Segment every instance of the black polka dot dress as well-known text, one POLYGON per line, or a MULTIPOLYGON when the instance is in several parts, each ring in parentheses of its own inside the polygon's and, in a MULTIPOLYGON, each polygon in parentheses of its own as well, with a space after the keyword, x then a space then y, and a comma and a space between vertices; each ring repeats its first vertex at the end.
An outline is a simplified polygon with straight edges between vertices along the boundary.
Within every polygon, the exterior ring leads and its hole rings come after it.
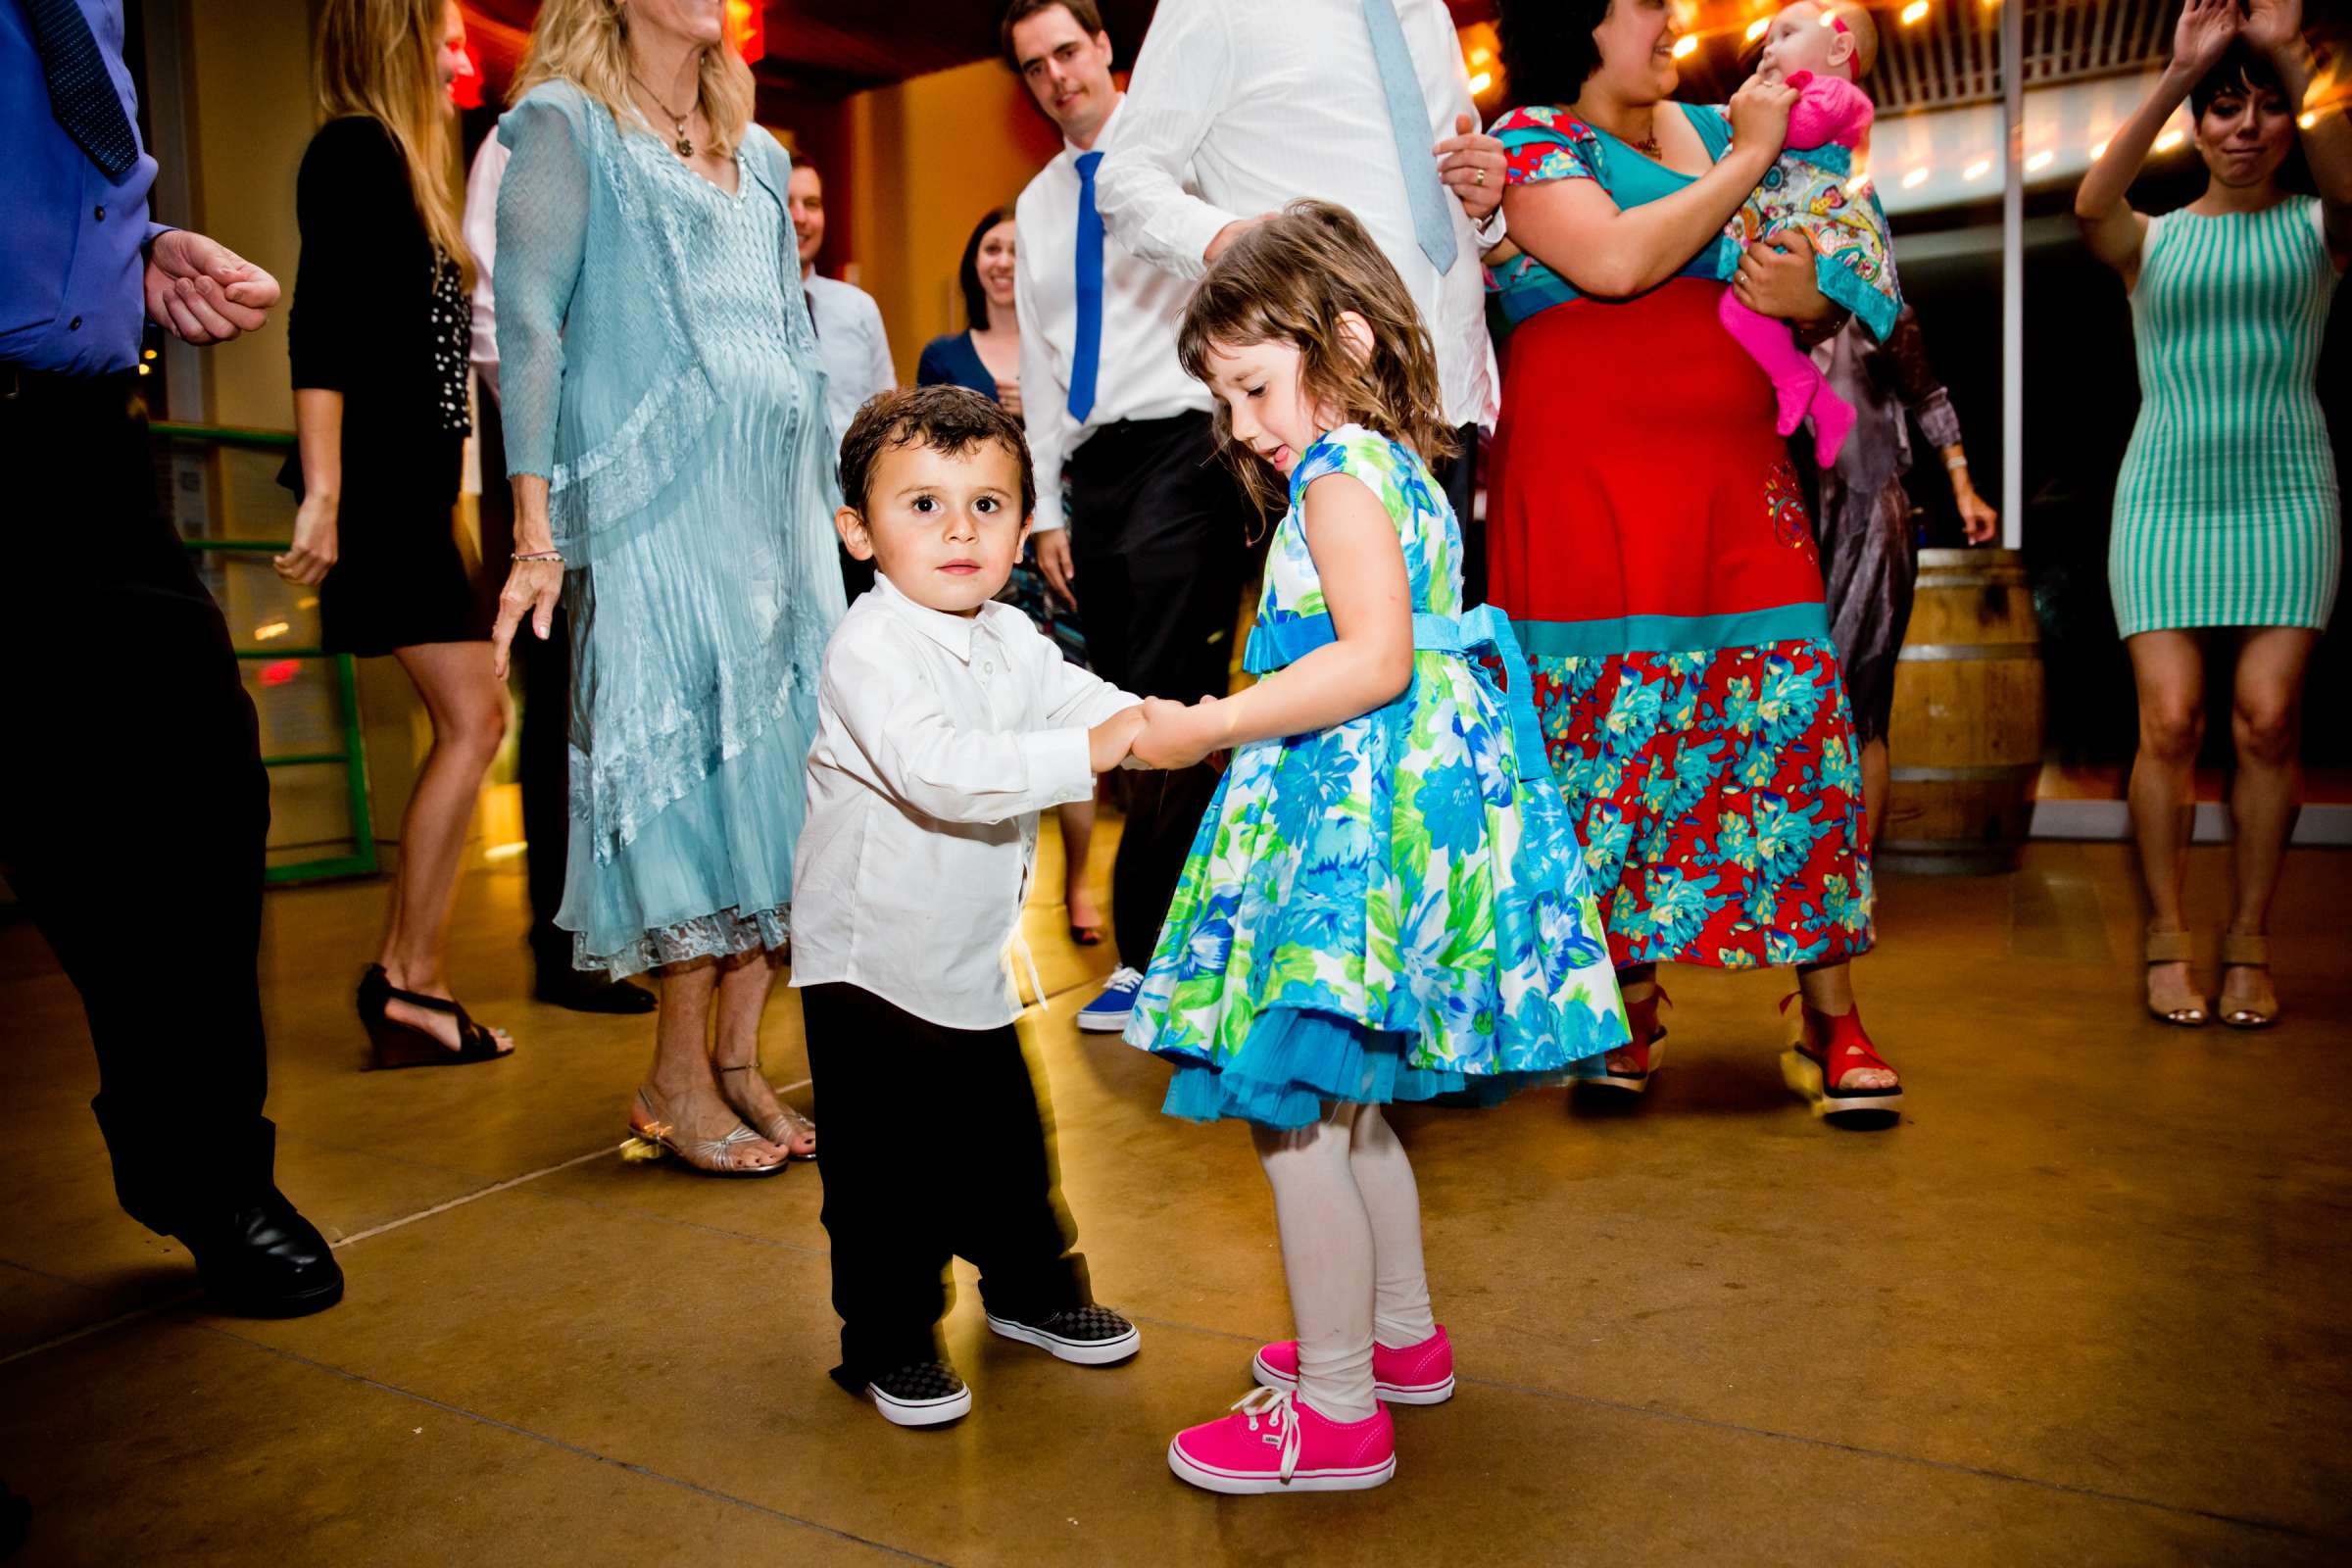
MULTIPOLYGON (((349 116, 320 127, 304 158, 296 189, 302 251, 288 324, 294 387, 331 389, 344 394, 337 560, 319 591, 321 642, 328 650, 371 657, 417 645, 487 639, 489 598, 469 575, 453 526, 469 411, 470 298, 460 262, 435 247, 419 215, 400 148, 379 122, 349 116)), ((486 454, 484 471, 504 472, 503 456, 486 454)), ((289 464, 288 477, 299 489, 299 465, 289 464)))

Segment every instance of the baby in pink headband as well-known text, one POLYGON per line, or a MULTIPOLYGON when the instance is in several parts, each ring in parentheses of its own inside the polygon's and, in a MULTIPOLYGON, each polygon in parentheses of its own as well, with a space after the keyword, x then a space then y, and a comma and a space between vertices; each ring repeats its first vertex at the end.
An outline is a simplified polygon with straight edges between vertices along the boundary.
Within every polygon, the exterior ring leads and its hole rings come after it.
MULTIPOLYGON (((1758 74, 1798 89, 1783 153, 1732 221, 1731 231, 1742 247, 1794 227, 1807 233, 1817 255, 1817 284, 1829 299, 1853 312, 1879 339, 1890 331, 1901 305, 1886 221, 1874 193, 1850 189, 1854 150, 1864 140, 1875 113, 1871 98, 1855 84, 1876 60, 1876 29, 1866 10, 1845 0, 1796 0, 1776 17, 1758 62, 1758 74)), ((1760 316, 1741 305, 1727 287, 1718 310, 1725 327, 1769 373, 1775 385, 1781 434, 1791 434, 1808 415, 1814 419, 1817 457, 1824 469, 1832 465, 1855 419, 1854 410, 1827 386, 1821 369, 1795 344, 1786 323, 1760 316)))

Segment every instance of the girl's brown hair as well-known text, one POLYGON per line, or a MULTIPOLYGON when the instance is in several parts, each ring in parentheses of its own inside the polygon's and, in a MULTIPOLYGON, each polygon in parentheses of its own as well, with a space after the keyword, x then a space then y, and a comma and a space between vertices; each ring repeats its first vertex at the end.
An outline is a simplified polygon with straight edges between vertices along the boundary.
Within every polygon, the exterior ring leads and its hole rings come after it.
MULTIPOLYGON (((1308 398, 1414 449, 1427 464, 1453 456, 1459 443, 1446 417, 1433 344, 1398 274, 1352 213, 1335 204, 1302 199, 1241 232, 1210 266, 1188 305, 1177 336, 1180 361, 1188 374, 1207 384, 1212 344, 1231 348, 1270 342, 1288 343, 1300 351, 1300 388, 1308 398), (1341 317, 1350 311, 1364 319, 1372 337, 1370 354, 1358 356, 1344 333, 1341 317)), ((1287 505, 1288 487, 1268 465, 1232 439, 1229 412, 1220 400, 1215 414, 1219 443, 1263 511, 1287 505)))
POLYGON ((453 131, 454 110, 440 79, 437 58, 442 41, 447 0, 328 0, 320 20, 317 64, 318 104, 323 117, 366 116, 383 123, 402 153, 420 219, 433 242, 460 267, 466 287, 474 281, 474 263, 462 232, 462 181, 456 169, 457 143, 453 131))

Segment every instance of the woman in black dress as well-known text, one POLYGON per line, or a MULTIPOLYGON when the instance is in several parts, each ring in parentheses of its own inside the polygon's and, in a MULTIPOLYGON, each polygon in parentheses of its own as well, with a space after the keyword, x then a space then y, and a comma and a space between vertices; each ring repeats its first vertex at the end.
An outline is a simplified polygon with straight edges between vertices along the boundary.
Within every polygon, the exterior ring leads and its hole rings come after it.
POLYGON ((504 734, 507 715, 487 635, 452 527, 464 444, 470 428, 466 386, 472 262, 462 238, 449 86, 464 58, 465 28, 455 0, 327 0, 320 26, 318 75, 324 122, 306 151, 296 189, 302 248, 289 328, 299 452, 300 504, 292 548, 277 564, 287 580, 318 587, 322 646, 331 653, 397 657, 429 712, 434 738, 403 819, 381 956, 360 984, 359 1006, 379 1067, 475 1062, 506 1054, 513 1042, 473 1022, 449 995, 442 969, 458 873, 475 798, 504 734))

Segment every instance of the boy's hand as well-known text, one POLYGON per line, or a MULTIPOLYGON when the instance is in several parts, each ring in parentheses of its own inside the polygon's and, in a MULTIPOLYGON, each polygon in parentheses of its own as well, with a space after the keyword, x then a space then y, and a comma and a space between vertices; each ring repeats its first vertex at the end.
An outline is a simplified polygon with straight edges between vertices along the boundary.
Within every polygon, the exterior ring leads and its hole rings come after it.
POLYGON ((1091 728, 1089 732, 1090 763, 1093 771, 1099 774, 1118 767, 1128 755, 1139 732, 1144 726, 1144 707, 1134 707, 1122 710, 1091 728))
POLYGON ((1217 699, 1205 696, 1199 705, 1189 706, 1161 699, 1147 699, 1142 709, 1143 726, 1132 746, 1136 758, 1153 767, 1174 769, 1194 765, 1225 744, 1217 699))

